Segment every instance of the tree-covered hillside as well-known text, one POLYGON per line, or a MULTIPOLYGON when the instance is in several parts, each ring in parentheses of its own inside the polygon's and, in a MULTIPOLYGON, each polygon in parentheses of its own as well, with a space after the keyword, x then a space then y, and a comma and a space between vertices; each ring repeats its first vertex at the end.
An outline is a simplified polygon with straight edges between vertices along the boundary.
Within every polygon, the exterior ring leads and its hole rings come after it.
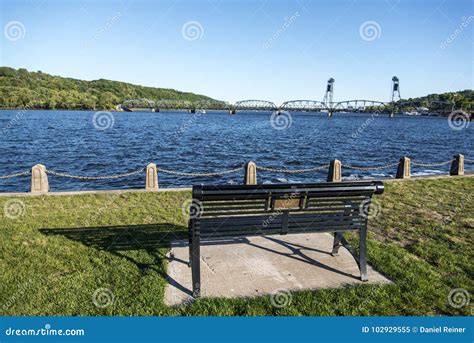
POLYGON ((412 102, 416 103, 418 102, 428 107, 432 104, 438 102, 448 102, 454 104, 454 108, 458 109, 462 109, 468 111, 474 109, 474 90, 462 90, 464 91, 441 93, 443 94, 430 94, 426 96, 414 98, 410 98, 402 100, 402 102, 412 102))
POLYGON ((90 109, 94 110, 103 109, 113 109, 124 101, 130 99, 140 99, 159 100, 163 99, 197 101, 208 100, 214 100, 205 96, 171 89, 147 87, 121 82, 102 79, 91 81, 87 81, 50 75, 42 72, 31 72, 21 68, 17 70, 9 67, 0 67, 0 108, 11 108, 60 109, 90 109))

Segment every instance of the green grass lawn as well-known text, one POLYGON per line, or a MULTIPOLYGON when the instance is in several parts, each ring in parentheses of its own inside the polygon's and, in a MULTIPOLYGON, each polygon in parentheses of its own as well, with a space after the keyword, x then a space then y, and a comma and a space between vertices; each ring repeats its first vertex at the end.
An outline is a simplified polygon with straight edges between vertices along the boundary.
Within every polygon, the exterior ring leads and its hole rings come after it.
MULTIPOLYGON (((474 177, 452 178, 386 182, 386 192, 377 201, 381 209, 380 214, 371 220, 368 247, 368 262, 394 282, 382 285, 367 284, 345 288, 294 292, 290 304, 282 308, 272 307, 269 296, 238 299, 200 299, 190 305, 169 307, 164 304, 163 297, 166 283, 167 245, 171 240, 186 237, 186 217, 182 211, 182 205, 190 196, 190 192, 132 193, 113 194, 109 193, 66 196, 0 197, 0 315, 472 315, 472 304, 457 309, 448 303, 448 296, 453 289, 462 288, 472 294, 474 289, 473 275, 474 177), (110 289, 114 296, 113 304, 104 308, 97 307, 92 300, 94 292, 100 288, 110 289)), ((349 238, 356 245, 356 235, 349 238)))

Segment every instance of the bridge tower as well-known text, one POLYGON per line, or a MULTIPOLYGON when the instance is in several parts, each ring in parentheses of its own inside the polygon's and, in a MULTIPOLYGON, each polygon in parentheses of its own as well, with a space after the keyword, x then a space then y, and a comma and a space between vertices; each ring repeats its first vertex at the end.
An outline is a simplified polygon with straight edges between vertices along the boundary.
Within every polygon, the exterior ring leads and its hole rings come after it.
POLYGON ((394 76, 392 79, 392 89, 391 102, 395 102, 401 100, 400 92, 399 87, 399 81, 398 77, 394 76))
POLYGON ((401 97, 399 87, 399 80, 397 76, 393 76, 392 79, 392 89, 391 100, 392 110, 390 116, 390 117, 394 117, 395 107, 395 102, 400 101, 401 99, 401 97))
POLYGON ((334 84, 335 80, 334 78, 330 78, 327 83, 327 86, 325 95, 323 99, 323 102, 328 110, 328 116, 331 117, 332 115, 332 111, 331 111, 333 100, 334 84))

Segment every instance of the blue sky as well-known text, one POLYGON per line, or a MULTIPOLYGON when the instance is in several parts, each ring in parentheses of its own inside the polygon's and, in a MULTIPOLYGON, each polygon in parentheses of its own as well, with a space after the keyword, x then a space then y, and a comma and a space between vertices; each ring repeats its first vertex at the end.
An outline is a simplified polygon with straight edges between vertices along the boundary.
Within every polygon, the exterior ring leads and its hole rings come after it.
POLYGON ((473 35, 474 19, 473 2, 469 0, 443 1, 414 0, 256 1, 157 1, 145 0, 101 1, 1 0, 1 65, 89 80, 103 78, 151 86, 172 88, 204 94, 231 102, 244 99, 264 99, 280 103, 285 100, 300 99, 322 100, 328 78, 335 77, 335 100, 365 99, 389 101, 391 76, 396 75, 400 78, 401 95, 405 98, 440 92, 473 88, 473 35), (19 21, 20 38, 10 29, 19 21))

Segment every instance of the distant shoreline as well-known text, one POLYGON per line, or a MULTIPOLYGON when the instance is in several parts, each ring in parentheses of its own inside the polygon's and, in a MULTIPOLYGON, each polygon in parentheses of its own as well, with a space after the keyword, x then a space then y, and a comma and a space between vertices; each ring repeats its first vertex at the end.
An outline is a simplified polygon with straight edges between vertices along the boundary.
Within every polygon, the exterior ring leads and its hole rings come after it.
MULTIPOLYGON (((102 112, 125 113, 151 113, 158 114, 162 112, 166 113, 169 112, 187 112, 187 109, 171 109, 163 110, 159 112, 147 111, 126 111, 122 110, 110 109, 55 109, 33 108, 0 108, 0 111, 15 111, 19 112, 32 111, 47 111, 51 112, 56 111, 81 112, 102 112)), ((412 115, 401 113, 395 113, 395 116, 412 117, 432 117, 448 118, 448 115, 439 114, 421 115, 412 115)), ((389 114, 388 113, 366 112, 342 112, 338 115, 356 114, 371 116, 372 115, 377 114, 382 117, 389 114)), ((244 112, 261 113, 266 112, 270 113, 274 111, 268 111, 240 110, 239 112, 244 112)), ((289 113, 300 113, 327 114, 324 112, 315 112, 295 111, 289 113)), ((214 109, 206 109, 206 111, 211 112, 228 112, 228 110, 214 109)), ((338 114, 335 112, 336 117, 338 114)))

